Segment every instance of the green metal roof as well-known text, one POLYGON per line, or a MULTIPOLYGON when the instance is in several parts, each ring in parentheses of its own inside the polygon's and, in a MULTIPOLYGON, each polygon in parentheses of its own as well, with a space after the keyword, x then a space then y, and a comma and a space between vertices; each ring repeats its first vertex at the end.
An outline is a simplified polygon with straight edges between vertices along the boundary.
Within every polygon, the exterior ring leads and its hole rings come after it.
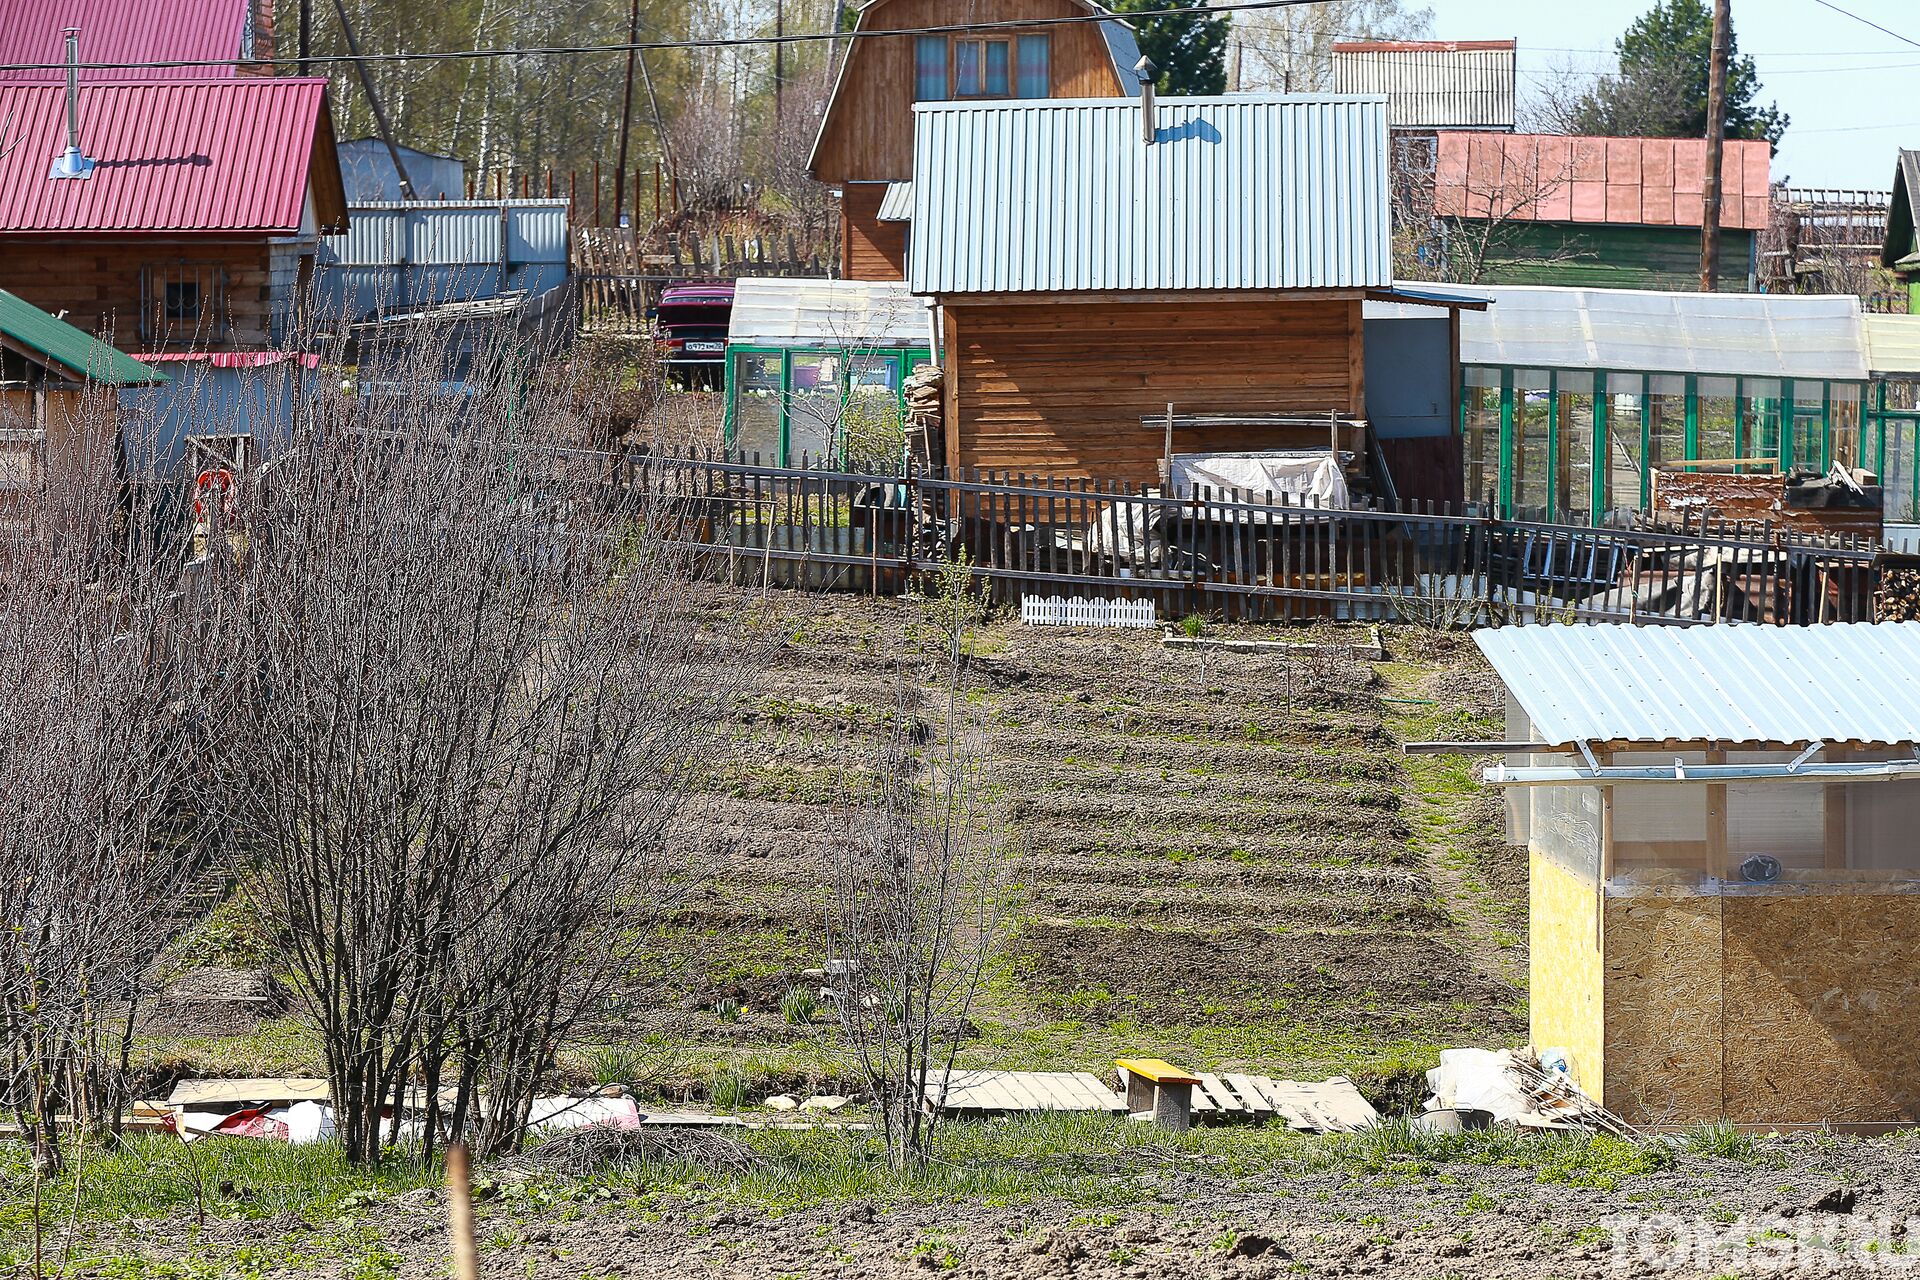
POLYGON ((109 386, 131 386, 166 382, 165 374, 118 351, 79 328, 64 321, 6 291, 0 289, 0 336, 64 369, 74 376, 109 386))

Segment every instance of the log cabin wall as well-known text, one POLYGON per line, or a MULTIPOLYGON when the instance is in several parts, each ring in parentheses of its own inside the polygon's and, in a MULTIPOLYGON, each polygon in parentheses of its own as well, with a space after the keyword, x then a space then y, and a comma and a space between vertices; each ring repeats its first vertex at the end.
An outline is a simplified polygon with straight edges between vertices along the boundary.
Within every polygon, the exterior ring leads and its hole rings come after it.
POLYGON ((23 299, 89 332, 105 332, 117 348, 130 353, 167 347, 262 348, 273 346, 275 305, 286 308, 290 300, 276 296, 275 279, 286 279, 284 267, 276 273, 273 242, 265 237, 242 240, 160 240, 144 235, 136 237, 93 236, 73 239, 16 237, 0 238, 0 283, 23 299), (164 316, 164 301, 155 304, 155 314, 142 323, 143 276, 152 271, 154 278, 217 280, 224 282, 226 327, 222 333, 202 329, 197 338, 193 321, 164 316))
POLYGON ((864 281, 900 281, 906 279, 906 263, 908 224, 903 222, 882 222, 877 217, 887 186, 875 183, 850 183, 844 187, 841 204, 842 218, 843 278, 864 281))
MULTIPOLYGON (((813 176, 827 183, 906 181, 912 175, 915 37, 899 36, 856 40, 831 105, 813 159, 813 176)), ((1098 23, 1080 22, 1050 26, 994 30, 992 38, 1015 40, 1022 34, 1050 37, 1049 98, 1120 96, 1133 90, 1122 86, 1098 23)), ((993 23, 1086 16, 1086 8, 1073 0, 889 0, 862 14, 861 30, 910 29, 966 23, 993 23)))
MULTIPOLYGON (((1116 298, 991 302, 944 297, 949 466, 1011 470, 1049 477, 1157 483, 1165 435, 1140 421, 1173 403, 1180 413, 1364 413, 1364 335, 1360 296, 1335 294, 1256 298, 1190 293, 1137 301, 1116 298)), ((1309 438, 1294 430, 1176 430, 1175 453, 1326 446, 1324 431, 1309 438)))

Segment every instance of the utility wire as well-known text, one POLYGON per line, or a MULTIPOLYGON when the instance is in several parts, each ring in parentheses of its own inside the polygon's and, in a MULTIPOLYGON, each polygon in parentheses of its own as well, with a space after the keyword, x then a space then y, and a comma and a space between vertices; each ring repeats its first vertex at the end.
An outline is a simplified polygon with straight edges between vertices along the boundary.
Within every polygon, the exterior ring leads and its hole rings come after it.
MULTIPOLYGON (((1119 14, 1106 12, 1050 18, 1032 18, 919 27, 678 40, 623 42, 587 45, 498 48, 412 52, 323 55, 258 60, 279 65, 304 66, 356 62, 425 62, 450 60, 715 49, 796 44, 849 42, 886 37, 974 33, 1168 17, 1210 19, 1226 13, 1281 9, 1322 3, 1326 0, 1231 0, 1201 8, 1172 7, 1119 14)), ((79 62, 80 70, 166 70, 230 66, 245 59, 225 58, 159 61, 79 62)), ((0 72, 65 71, 66 63, 0 64, 0 72)))
POLYGON ((1815 0, 1815 2, 1828 9, 1853 19, 1906 44, 1920 48, 1920 41, 1901 34, 1859 14, 1851 11, 1829 0, 1815 0))

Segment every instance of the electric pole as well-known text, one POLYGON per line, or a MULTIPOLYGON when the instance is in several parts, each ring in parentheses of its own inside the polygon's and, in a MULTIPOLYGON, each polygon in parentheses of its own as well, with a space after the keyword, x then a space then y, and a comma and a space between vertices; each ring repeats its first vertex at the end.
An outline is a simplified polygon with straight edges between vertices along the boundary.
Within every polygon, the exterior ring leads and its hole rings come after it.
MULTIPOLYGON (((619 226, 624 206, 627 165, 637 52, 640 0, 632 0, 628 33, 628 45, 620 131, 615 169, 614 221, 619 226)), ((637 226, 637 209, 634 221, 637 226)))
POLYGON ((784 0, 776 0, 776 41, 774 51, 774 82, 776 137, 783 121, 783 99, 785 79, 784 0))
POLYGON ((1715 291, 1719 264, 1723 160, 1726 112, 1726 94, 1731 37, 1730 0, 1714 0, 1713 23, 1707 113, 1707 149, 1703 201, 1703 221, 1700 288, 1703 293, 1715 291))

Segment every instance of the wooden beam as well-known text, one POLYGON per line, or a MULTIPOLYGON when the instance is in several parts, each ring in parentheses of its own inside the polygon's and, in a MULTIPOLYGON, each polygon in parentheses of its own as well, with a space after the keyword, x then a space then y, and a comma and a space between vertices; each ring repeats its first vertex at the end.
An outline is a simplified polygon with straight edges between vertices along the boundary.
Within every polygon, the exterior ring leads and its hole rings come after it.
POLYGON ((1402 743, 1403 755, 1447 754, 1530 753, 1571 753, 1576 749, 1570 745, 1559 745, 1543 742, 1484 742, 1439 740, 1402 743))
MULTIPOLYGON (((1709 784, 1706 788, 1706 835, 1703 873, 1706 878, 1718 878, 1726 876, 1728 869, 1728 839, 1727 784, 1709 784)), ((1726 764, 1726 752, 1721 749, 1711 749, 1706 752, 1706 764, 1726 764)))

